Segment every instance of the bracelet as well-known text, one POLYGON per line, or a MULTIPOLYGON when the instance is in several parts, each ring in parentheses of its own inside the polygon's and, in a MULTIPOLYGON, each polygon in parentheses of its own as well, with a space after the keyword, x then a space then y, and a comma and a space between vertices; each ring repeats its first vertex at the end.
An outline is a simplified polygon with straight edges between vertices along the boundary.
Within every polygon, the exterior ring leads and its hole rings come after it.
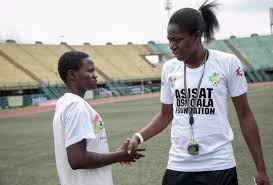
POLYGON ((144 141, 144 139, 140 133, 135 133, 134 135, 138 137, 140 141, 140 143, 141 145, 144 141))

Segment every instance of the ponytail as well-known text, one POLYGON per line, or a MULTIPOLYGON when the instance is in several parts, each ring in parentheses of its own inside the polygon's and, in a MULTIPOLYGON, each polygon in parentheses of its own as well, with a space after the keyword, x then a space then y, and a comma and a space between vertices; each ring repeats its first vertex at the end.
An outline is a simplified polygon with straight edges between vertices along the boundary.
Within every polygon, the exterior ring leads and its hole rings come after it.
POLYGON ((203 17, 205 23, 204 38, 206 42, 209 42, 214 36, 215 30, 218 31, 219 29, 219 24, 216 16, 214 12, 214 11, 217 7, 219 5, 214 2, 216 1, 209 3, 208 4, 208 0, 206 0, 203 4, 199 9, 203 17))

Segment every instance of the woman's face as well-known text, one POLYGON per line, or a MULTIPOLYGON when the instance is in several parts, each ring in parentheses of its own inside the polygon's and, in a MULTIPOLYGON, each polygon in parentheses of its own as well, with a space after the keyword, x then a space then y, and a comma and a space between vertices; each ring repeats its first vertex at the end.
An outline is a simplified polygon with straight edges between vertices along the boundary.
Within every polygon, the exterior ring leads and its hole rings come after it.
POLYGON ((191 34, 191 35, 187 32, 183 32, 180 27, 176 24, 169 24, 167 30, 167 37, 169 41, 169 46, 176 58, 180 61, 185 61, 185 62, 193 55, 195 51, 197 51, 199 40, 200 38, 195 34, 191 34))

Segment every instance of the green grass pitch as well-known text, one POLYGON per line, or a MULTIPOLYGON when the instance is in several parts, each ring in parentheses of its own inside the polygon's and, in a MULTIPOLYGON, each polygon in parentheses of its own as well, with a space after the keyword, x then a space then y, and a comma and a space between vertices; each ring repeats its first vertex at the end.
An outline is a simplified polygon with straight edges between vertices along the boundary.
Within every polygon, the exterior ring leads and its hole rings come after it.
MULTIPOLYGON (((53 149, 52 122, 53 111, 48 113, 34 114, 27 116, 5 119, 0 119, 0 185, 58 185, 58 180, 55 165, 53 149), (36 117, 36 122, 32 122, 32 117, 36 117)), ((100 113, 105 123, 107 131, 109 145, 111 150, 115 150, 125 139, 143 127, 157 112, 160 108, 159 98, 150 98, 141 100, 116 103, 106 105, 96 106, 96 110, 100 113)), ((144 144, 146 157, 142 160, 130 166, 122 166, 119 164, 113 164, 114 185, 160 185, 166 167, 168 156, 168 152, 170 145, 170 126, 164 132, 144 144)), ((258 123, 262 140, 264 153, 268 174, 273 183, 273 159, 272 155, 273 151, 273 124, 272 120, 273 112, 273 87, 262 87, 260 88, 250 89, 248 95, 249 101, 258 123)), ((231 102, 229 102, 230 120, 235 136, 234 147, 237 163, 239 182, 242 185, 249 185, 253 184, 253 176, 255 172, 255 166, 245 143, 241 135, 238 121, 231 102)))

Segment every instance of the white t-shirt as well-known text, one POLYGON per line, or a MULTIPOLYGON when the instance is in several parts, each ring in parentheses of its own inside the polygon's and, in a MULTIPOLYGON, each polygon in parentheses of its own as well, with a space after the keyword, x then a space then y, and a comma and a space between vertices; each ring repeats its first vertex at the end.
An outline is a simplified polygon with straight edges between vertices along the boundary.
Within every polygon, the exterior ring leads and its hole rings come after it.
POLYGON ((93 169, 86 169, 72 170, 68 162, 66 148, 84 139, 88 140, 87 141, 87 146, 86 147, 87 151, 99 153, 107 153, 109 152, 106 134, 103 122, 101 118, 97 112, 83 99, 79 96, 71 93, 65 93, 58 101, 56 105, 55 113, 53 121, 54 142, 55 148, 55 154, 57 170, 60 182, 61 185, 113 185, 112 176, 112 171, 111 166, 106 166, 101 168, 93 169))
MULTIPOLYGON (((194 136, 199 145, 199 155, 195 156, 189 155, 187 151, 187 147, 190 140, 190 130, 189 117, 185 100, 184 77, 184 65, 183 61, 178 61, 176 58, 168 61, 163 65, 161 80, 161 103, 168 104, 173 104, 173 118, 171 132, 171 147, 169 153, 168 169, 187 172, 208 171, 228 169, 236 166, 232 145, 233 137, 233 133, 228 120, 228 107, 227 103, 228 97, 235 97, 244 94, 247 90, 247 83, 243 72, 241 63, 236 56, 226 53, 214 50, 209 50, 209 56, 206 63, 204 75, 200 90, 197 106, 194 112, 194 125, 193 123, 194 136)), ((199 81, 203 70, 203 65, 194 69, 186 67, 187 83, 187 88, 190 89, 190 103, 194 99, 199 81)))

